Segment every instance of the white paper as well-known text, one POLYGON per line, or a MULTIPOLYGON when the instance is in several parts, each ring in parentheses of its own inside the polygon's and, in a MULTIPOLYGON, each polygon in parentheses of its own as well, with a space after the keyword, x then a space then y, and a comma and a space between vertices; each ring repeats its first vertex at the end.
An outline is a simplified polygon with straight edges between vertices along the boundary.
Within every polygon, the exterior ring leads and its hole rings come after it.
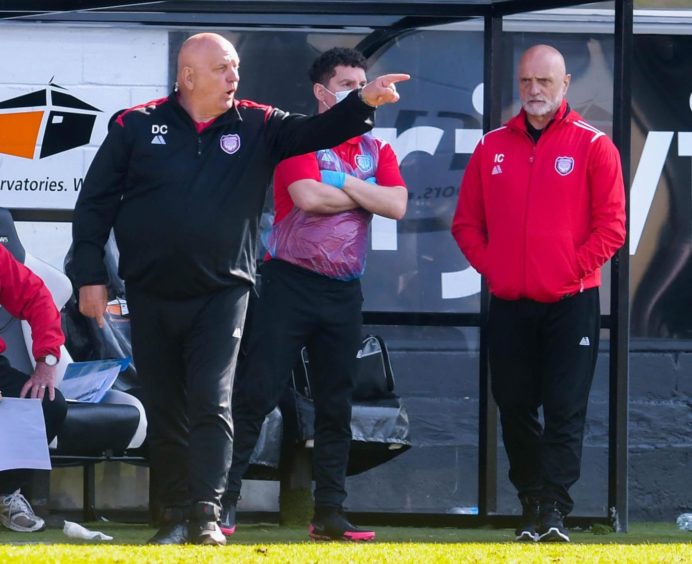
POLYGON ((51 469, 44 418, 40 399, 24 399, 3 397, 0 401, 0 471, 11 469, 29 468, 34 469, 51 469))
MULTIPOLYGON (((126 365, 123 360, 103 360, 98 361, 71 363, 67 368, 63 380, 59 387, 65 398, 84 402, 97 403, 101 401, 106 393, 112 386, 121 370, 126 365)), ((124 360, 129 364, 129 359, 124 360)))
POLYGON ((114 538, 99 531, 92 531, 75 522, 64 521, 63 533, 70 538, 74 538, 86 540, 105 540, 109 541, 114 538))

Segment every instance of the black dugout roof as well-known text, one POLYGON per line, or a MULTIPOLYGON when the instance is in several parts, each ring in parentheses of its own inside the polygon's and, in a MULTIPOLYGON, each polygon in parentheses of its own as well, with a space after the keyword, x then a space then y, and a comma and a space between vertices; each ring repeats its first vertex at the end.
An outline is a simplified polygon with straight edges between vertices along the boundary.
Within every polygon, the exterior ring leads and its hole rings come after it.
POLYGON ((97 13, 101 21, 132 19, 161 23, 184 20, 188 23, 204 23, 206 15, 222 16, 226 14, 234 14, 237 22, 249 25, 261 23, 251 15, 262 15, 261 25, 272 19, 272 15, 281 16, 281 22, 290 25, 308 25, 316 18, 330 16, 338 18, 322 24, 331 26, 368 25, 372 27, 399 25, 409 19, 414 19, 418 25, 424 25, 426 19, 435 24, 440 20, 455 20, 483 16, 502 16, 524 12, 572 6, 584 3, 565 0, 423 0, 406 1, 386 0, 373 1, 361 0, 251 0, 158 0, 151 1, 125 0, 0 0, 0 18, 59 19, 83 20, 93 18, 97 13))

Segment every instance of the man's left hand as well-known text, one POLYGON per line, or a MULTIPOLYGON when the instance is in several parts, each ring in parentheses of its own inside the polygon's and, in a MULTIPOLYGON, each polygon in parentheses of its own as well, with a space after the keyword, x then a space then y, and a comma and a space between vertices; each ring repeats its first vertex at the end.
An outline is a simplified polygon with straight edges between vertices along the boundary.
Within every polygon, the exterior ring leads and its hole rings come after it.
POLYGON ((377 107, 386 103, 394 103, 398 101, 400 97, 396 88, 396 83, 410 79, 410 75, 406 74, 386 74, 378 77, 369 83, 362 89, 361 94, 362 100, 370 106, 377 107))
POLYGON ((47 390, 51 401, 55 400, 55 385, 57 366, 49 366, 43 362, 37 362, 33 373, 24 385, 20 393, 20 398, 28 397, 42 400, 47 390))

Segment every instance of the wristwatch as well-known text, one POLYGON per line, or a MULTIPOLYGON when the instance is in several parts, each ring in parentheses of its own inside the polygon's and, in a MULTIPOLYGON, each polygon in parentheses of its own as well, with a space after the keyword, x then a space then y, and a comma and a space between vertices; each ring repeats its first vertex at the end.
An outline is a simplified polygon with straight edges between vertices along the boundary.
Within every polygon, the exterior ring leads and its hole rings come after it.
POLYGON ((52 354, 47 354, 47 355, 40 357, 36 358, 37 363, 38 362, 42 362, 49 366, 53 366, 57 365, 58 361, 58 357, 52 354))

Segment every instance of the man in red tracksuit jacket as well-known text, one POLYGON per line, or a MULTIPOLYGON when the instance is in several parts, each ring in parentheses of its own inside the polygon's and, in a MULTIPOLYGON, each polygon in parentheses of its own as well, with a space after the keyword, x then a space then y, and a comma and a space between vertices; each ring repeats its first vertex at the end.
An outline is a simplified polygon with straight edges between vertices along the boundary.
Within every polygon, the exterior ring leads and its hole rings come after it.
POLYGON ((586 410, 598 351, 600 311, 598 288, 601 282, 600 267, 608 261, 625 240, 625 200, 619 153, 605 134, 585 122, 564 100, 570 82, 561 53, 548 45, 537 45, 524 52, 517 69, 522 110, 504 126, 485 135, 476 148, 463 177, 459 201, 452 225, 452 234, 471 265, 487 279, 491 295, 488 331, 492 391, 499 408, 505 446, 510 464, 509 478, 517 489, 523 512, 517 535, 517 541, 570 541, 562 519, 574 508, 568 490, 579 477, 586 410), (544 427, 538 420, 538 407, 543 405, 544 427))
MULTIPOLYGON (((13 368, 3 354, 6 350, 6 343, 0 337, 0 397, 24 397, 41 399, 42 403, 48 443, 56 436, 66 415, 67 408, 64 396, 55 388, 56 368, 64 338, 60 317, 50 293, 40 278, 13 257, 4 245, 0 244, 0 305, 16 318, 27 320, 31 328, 33 340, 32 351, 36 364, 34 372, 29 375, 13 368)), ((29 480, 29 471, 22 469, 0 471, 0 524, 16 532, 33 532, 45 528, 44 520, 36 515, 20 490, 29 480)))

